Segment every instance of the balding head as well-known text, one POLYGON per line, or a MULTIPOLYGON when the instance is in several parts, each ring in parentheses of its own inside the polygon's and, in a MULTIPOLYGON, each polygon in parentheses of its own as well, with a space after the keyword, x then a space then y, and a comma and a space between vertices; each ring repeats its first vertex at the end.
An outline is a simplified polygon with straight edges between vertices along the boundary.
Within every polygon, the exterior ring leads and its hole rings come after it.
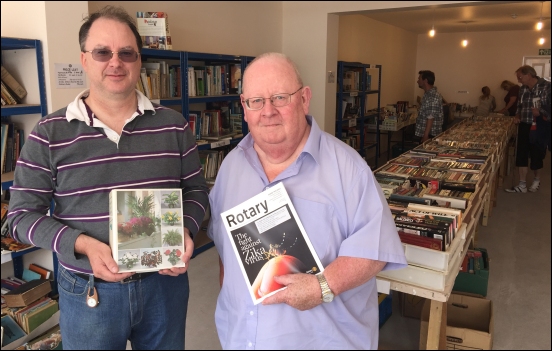
POLYGON ((299 86, 303 86, 303 82, 296 64, 287 56, 285 54, 274 52, 268 52, 258 56, 252 61, 248 65, 245 70, 243 77, 243 87, 245 91, 247 84, 248 72, 258 64, 261 63, 261 64, 269 62, 279 62, 282 64, 282 68, 288 65, 287 69, 289 69, 292 75, 293 79, 299 86))

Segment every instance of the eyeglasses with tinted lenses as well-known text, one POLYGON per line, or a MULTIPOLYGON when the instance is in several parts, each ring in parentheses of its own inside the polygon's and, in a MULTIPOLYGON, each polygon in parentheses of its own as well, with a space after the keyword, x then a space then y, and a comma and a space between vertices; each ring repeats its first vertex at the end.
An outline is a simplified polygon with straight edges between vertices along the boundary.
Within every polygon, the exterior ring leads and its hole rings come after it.
POLYGON ((120 60, 127 63, 131 63, 136 62, 140 54, 131 49, 129 50, 112 51, 105 49, 96 49, 89 51, 82 51, 91 53, 93 59, 100 62, 106 62, 110 60, 113 56, 113 54, 117 54, 120 60))
POLYGON ((244 100, 247 108, 250 110, 259 110, 263 108, 265 103, 265 100, 269 99, 271 103, 274 107, 283 107, 291 103, 291 96, 295 94, 300 91, 303 87, 301 86, 298 90, 293 93, 281 93, 273 95, 269 98, 255 97, 244 100))

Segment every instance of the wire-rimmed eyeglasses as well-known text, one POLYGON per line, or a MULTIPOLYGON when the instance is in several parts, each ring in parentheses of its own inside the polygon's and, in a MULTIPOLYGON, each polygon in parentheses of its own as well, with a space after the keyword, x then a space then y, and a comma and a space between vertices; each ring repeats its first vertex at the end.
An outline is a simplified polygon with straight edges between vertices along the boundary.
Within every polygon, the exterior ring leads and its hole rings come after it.
POLYGON ((94 49, 90 51, 82 51, 91 53, 93 59, 99 62, 106 62, 110 60, 113 56, 113 54, 117 54, 120 60, 127 63, 131 63, 136 62, 140 54, 135 51, 131 49, 125 49, 118 51, 113 51, 106 49, 94 49))
POLYGON ((265 103, 265 100, 269 99, 271 103, 274 107, 282 107, 290 104, 291 100, 291 96, 295 94, 301 90, 303 87, 302 85, 298 90, 292 93, 283 93, 275 94, 268 98, 256 97, 249 98, 244 100, 246 107, 250 110, 259 110, 263 108, 265 103))

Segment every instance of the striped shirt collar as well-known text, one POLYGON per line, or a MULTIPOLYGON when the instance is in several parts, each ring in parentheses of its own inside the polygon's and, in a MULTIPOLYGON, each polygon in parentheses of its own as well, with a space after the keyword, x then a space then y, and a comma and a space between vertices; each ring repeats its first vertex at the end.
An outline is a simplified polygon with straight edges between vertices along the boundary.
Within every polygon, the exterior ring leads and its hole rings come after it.
MULTIPOLYGON (((75 119, 86 123, 87 125, 95 127, 103 127, 104 125, 96 118, 95 118, 93 113, 85 103, 83 99, 89 95, 89 88, 78 94, 75 100, 68 105, 66 113, 66 120, 69 122, 75 119)), ((145 110, 151 110, 154 115, 156 114, 154 107, 148 98, 138 90, 135 90, 138 102, 137 110, 130 119, 129 121, 133 119, 137 116, 143 114, 145 110)))

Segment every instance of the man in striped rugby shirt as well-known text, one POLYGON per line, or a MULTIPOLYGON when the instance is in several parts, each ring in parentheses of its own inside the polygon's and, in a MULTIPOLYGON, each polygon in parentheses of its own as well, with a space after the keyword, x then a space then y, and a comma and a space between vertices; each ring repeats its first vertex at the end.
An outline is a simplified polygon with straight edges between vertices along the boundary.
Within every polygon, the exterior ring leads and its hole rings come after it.
POLYGON ((16 240, 51 250, 56 253, 59 260, 58 285, 59 290, 60 318, 64 349, 125 349, 129 339, 133 349, 183 349, 189 287, 186 269, 194 248, 192 237, 198 230, 208 204, 207 189, 202 173, 196 144, 185 118, 180 113, 152 103, 135 88, 141 69, 140 51, 142 43, 133 18, 123 10, 108 6, 86 18, 79 32, 82 65, 90 82, 90 88, 81 93, 68 106, 45 117, 36 125, 25 144, 17 164, 9 211, 10 232, 16 240), (181 188, 186 251, 181 258, 187 265, 183 268, 162 269, 158 272, 136 273, 118 273, 118 264, 113 259, 109 245, 109 191, 118 188, 181 188), (89 288, 95 288, 99 303, 92 309, 88 304, 89 288), (52 199, 55 205, 52 217, 47 215, 52 199))

